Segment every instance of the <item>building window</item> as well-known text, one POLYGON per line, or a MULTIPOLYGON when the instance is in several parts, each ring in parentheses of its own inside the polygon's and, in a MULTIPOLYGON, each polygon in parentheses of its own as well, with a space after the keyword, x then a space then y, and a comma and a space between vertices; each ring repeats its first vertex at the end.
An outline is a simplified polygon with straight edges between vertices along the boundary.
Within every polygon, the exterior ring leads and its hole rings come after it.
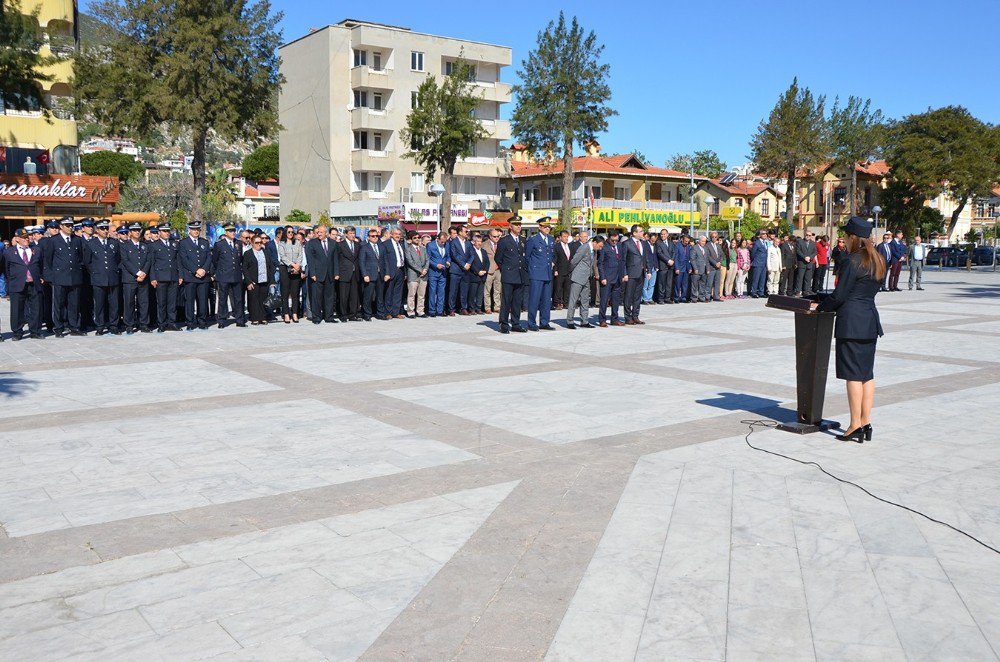
POLYGON ((463 182, 464 194, 469 195, 474 195, 476 192, 476 177, 466 177, 463 182))
POLYGON ((834 204, 838 206, 843 206, 846 201, 846 187, 841 186, 834 189, 834 204))
POLYGON ((383 134, 380 132, 375 132, 372 135, 373 140, 372 142, 374 151, 383 151, 383 134))
POLYGON ((363 50, 355 49, 353 50, 354 57, 354 67, 365 66, 367 63, 367 52, 363 50))
POLYGON ((614 200, 624 200, 628 199, 628 193, 626 187, 619 187, 615 186, 614 189, 614 200))
POLYGON ((986 214, 986 206, 984 202, 980 201, 975 203, 975 218, 984 218, 986 214))
POLYGON ((381 192, 383 189, 383 176, 381 172, 377 172, 372 174, 372 190, 376 192, 381 192))
POLYGON ((354 149, 368 150, 368 133, 364 131, 354 131, 354 149))
POLYGON ((372 54, 372 69, 376 71, 382 71, 382 53, 375 50, 372 54))
POLYGON ((872 191, 871 187, 866 187, 865 191, 864 200, 864 206, 870 209, 872 206, 872 191))
POLYGON ((414 109, 418 107, 418 92, 412 90, 411 95, 411 109, 414 109))
MULTIPOLYGON (((457 64, 455 61, 449 61, 445 63, 445 74, 449 76, 453 74, 457 64)), ((477 74, 476 66, 467 64, 468 71, 467 78, 471 81, 476 79, 476 72, 477 74)))
POLYGON ((770 216, 769 199, 765 198, 760 200, 760 211, 761 215, 766 217, 770 216))
POLYGON ((562 186, 548 186, 548 200, 562 200, 562 186))
POLYGON ((664 187, 662 190, 662 201, 667 202, 672 202, 672 191, 664 187))
POLYGON ((996 205, 992 203, 988 205, 988 217, 993 218, 996 213, 996 205))
POLYGON ((372 93, 372 102, 371 109, 374 110, 379 111, 383 110, 383 97, 382 93, 372 93))
POLYGON ((596 202, 602 198, 602 191, 601 186, 592 186, 589 188, 590 194, 596 202))
MULTIPOLYGON (((720 213, 720 201, 716 198, 713 202, 710 209, 709 214, 711 216, 718 216, 720 213)), ((743 205, 737 204, 738 207, 743 205)), ((742 202, 741 200, 738 202, 742 202)))
POLYGON ((425 180, 423 172, 413 172, 411 175, 411 179, 410 188, 412 193, 423 193, 424 191, 425 180))
POLYGON ((354 108, 360 108, 367 107, 367 92, 363 90, 354 90, 354 108))
POLYGON ((367 172, 358 172, 357 175, 357 186, 359 190, 364 191, 369 190, 368 183, 369 181, 367 172))
POLYGON ((733 201, 734 206, 739 207, 743 207, 745 201, 741 198, 735 198, 733 201))
POLYGON ((424 53, 422 52, 413 51, 411 54, 411 70, 416 71, 424 71, 424 53))

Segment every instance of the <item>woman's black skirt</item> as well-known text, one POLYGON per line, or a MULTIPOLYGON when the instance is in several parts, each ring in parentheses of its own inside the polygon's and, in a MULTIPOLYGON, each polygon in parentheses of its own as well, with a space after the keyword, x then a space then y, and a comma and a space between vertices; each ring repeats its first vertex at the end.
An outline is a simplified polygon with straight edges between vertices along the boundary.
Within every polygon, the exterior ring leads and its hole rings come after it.
POLYGON ((874 379, 874 362, 877 339, 865 340, 842 339, 837 338, 835 349, 835 361, 836 377, 843 380, 864 382, 874 379))

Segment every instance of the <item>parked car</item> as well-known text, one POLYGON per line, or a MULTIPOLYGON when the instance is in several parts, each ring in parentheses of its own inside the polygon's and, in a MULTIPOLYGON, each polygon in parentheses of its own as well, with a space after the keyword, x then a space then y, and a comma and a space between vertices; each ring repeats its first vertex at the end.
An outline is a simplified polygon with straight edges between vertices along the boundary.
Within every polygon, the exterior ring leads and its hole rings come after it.
POLYGON ((972 263, 975 265, 993 265, 994 261, 994 248, 987 246, 982 246, 975 248, 972 252, 972 263))
POLYGON ((948 267, 964 266, 969 253, 956 247, 951 246, 947 247, 934 247, 928 253, 926 260, 926 265, 940 265, 948 267))

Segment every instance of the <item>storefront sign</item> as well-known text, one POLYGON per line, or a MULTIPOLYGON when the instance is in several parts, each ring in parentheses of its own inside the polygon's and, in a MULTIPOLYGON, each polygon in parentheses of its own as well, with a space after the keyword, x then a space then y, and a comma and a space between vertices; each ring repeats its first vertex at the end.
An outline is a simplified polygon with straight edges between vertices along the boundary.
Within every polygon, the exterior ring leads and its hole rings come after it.
POLYGON ((739 220, 743 215, 743 208, 739 206, 728 206, 722 208, 721 218, 726 221, 732 221, 739 220))
MULTIPOLYGON (((418 223, 437 222, 439 215, 438 206, 432 204, 407 203, 401 204, 378 206, 378 220, 385 222, 396 222, 401 221, 418 223)), ((467 221, 469 216, 469 207, 464 205, 452 205, 450 223, 463 223, 467 221)))
POLYGON ((55 203, 100 204, 109 205, 117 203, 119 199, 119 182, 117 177, 107 177, 76 175, 0 175, 0 202, 8 201, 40 203, 51 202, 55 203))
MULTIPOLYGON (((593 221, 595 225, 609 225, 626 226, 634 224, 684 225, 691 223, 691 211, 675 211, 640 209, 635 210, 603 208, 594 208, 593 213, 593 221)), ((696 223, 700 218, 700 212, 694 212, 694 219, 696 223)))

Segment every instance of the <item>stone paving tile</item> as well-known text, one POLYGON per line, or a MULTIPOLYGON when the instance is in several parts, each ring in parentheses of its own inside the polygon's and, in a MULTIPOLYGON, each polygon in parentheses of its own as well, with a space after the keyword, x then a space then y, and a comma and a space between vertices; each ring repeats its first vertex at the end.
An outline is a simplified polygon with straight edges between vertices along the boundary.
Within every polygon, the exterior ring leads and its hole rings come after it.
POLYGON ((673 351, 736 342, 715 337, 704 337, 680 332, 666 333, 649 326, 640 328, 610 326, 606 329, 596 330, 579 329, 572 331, 563 328, 557 324, 555 332, 540 331, 498 337, 497 340, 505 345, 526 346, 584 355, 626 355, 636 353, 656 351, 673 351))
POLYGON ((176 414, 117 422, 82 424, 60 435, 40 427, 29 439, 20 433, 0 433, 0 458, 19 458, 21 464, 5 471, 0 482, 0 521, 12 536, 154 514, 283 493, 475 459, 475 455, 343 409, 310 399, 285 403, 235 406, 191 416, 176 414), (284 420, 280 430, 261 429, 261 420, 284 420), (205 426, 205 419, 226 421, 225 425, 205 426), (51 480, 41 480, 37 470, 41 467, 51 480), (63 480, 70 473, 75 480, 63 480))

